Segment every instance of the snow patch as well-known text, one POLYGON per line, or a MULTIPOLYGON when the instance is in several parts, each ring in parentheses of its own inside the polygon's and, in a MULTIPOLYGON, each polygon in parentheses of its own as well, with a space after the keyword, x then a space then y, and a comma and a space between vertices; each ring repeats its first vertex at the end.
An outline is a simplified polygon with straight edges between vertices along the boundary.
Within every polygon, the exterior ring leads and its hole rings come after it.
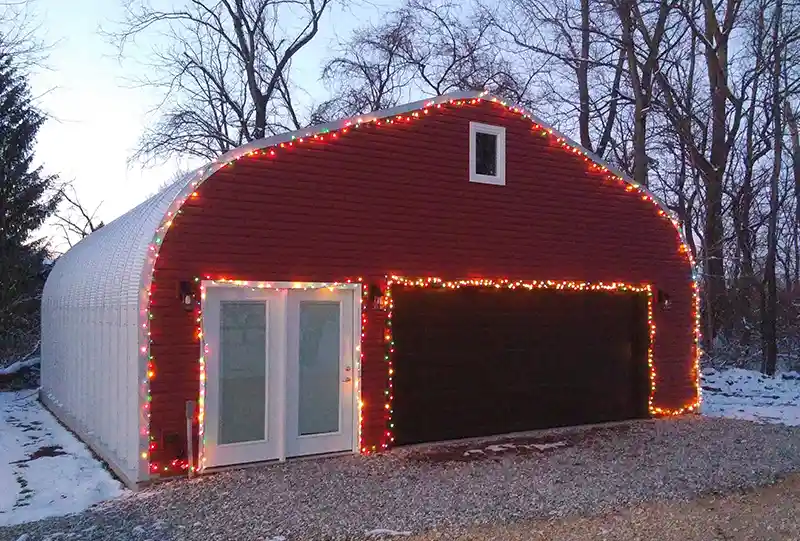
POLYGON ((23 360, 17 361, 8 366, 4 368, 0 368, 0 376, 10 376, 15 374, 26 368, 28 368, 39 364, 41 359, 37 356, 38 357, 33 357, 23 360))
POLYGON ((563 441, 557 441, 559 442, 536 444, 529 444, 524 447, 526 447, 535 449, 539 451, 544 451, 546 450, 559 448, 567 446, 567 442, 563 441))
POLYGON ((502 453, 509 450, 521 449, 536 450, 541 452, 552 449, 555 449, 568 446, 567 441, 557 441, 559 442, 544 443, 516 444, 511 442, 507 443, 489 445, 483 449, 470 449, 464 452, 463 456, 468 457, 484 455, 488 452, 493 453, 502 453))
POLYGON ((36 399, 36 392, 23 391, 19 392, 0 392, 0 494, 0 526, 16 524, 79 512, 97 503, 123 494, 123 488, 92 455, 87 448, 62 426, 36 399))
POLYGON ((770 377, 755 371, 740 369, 729 369, 721 371, 706 369, 702 374, 703 401, 700 412, 705 416, 733 418, 766 423, 775 423, 793 426, 800 426, 800 375, 796 372, 785 373, 770 377))
POLYGON ((506 450, 511 450, 516 448, 516 445, 512 443, 507 443, 503 444, 495 444, 487 446, 485 449, 487 451, 498 453, 502 452, 506 450))

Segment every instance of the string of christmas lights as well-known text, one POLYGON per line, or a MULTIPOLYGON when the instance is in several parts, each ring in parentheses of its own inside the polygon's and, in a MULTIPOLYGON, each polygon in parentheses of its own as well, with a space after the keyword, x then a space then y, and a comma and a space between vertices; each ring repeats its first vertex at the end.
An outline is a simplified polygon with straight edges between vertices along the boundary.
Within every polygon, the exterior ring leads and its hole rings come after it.
MULTIPOLYGON (((289 286, 272 282, 252 281, 206 276, 201 281, 201 277, 194 277, 194 282, 200 286, 200 298, 197 302, 195 335, 201 346, 201 353, 198 361, 200 373, 199 378, 200 383, 197 416, 199 449, 196 469, 201 472, 206 468, 207 464, 205 453, 206 444, 205 433, 205 425, 206 411, 205 405, 206 389, 206 365, 209 353, 209 345, 205 338, 203 330, 203 314, 202 310, 209 286, 225 285, 250 289, 254 291, 316 290, 323 289, 335 290, 340 289, 351 289, 354 285, 362 283, 362 278, 340 282, 325 283, 309 282, 294 282, 289 286)), ((366 302, 361 302, 361 342, 355 346, 358 352, 358 366, 356 366, 357 384, 360 385, 360 377, 363 360, 363 350, 362 345, 366 330, 366 302)), ((363 418, 361 410, 363 403, 360 399, 358 405, 359 409, 358 414, 359 424, 357 428, 358 433, 359 449, 362 444, 362 431, 361 426, 363 418)), ((195 466, 178 461, 179 468, 184 470, 190 467, 195 471, 195 466)), ((157 465, 154 469, 151 464, 151 472, 161 471, 157 465)), ((360 398, 360 390, 357 386, 355 396, 360 398)), ((363 296, 367 295, 366 288, 362 288, 363 296)), ((165 466, 164 471, 170 471, 165 466)))
MULTIPOLYGON (((151 338, 150 327, 153 316, 151 309, 152 292, 155 286, 154 269, 164 237, 181 213, 181 208, 188 199, 199 198, 197 188, 221 168, 233 166, 237 161, 244 159, 276 159, 279 154, 301 145, 314 145, 327 141, 333 141, 355 130, 368 126, 404 125, 424 118, 434 111, 440 111, 449 107, 457 108, 489 102, 517 114, 531 122, 533 133, 551 141, 572 155, 583 159, 590 171, 604 174, 606 180, 618 183, 627 191, 638 195, 641 200, 653 204, 658 216, 668 221, 675 228, 680 253, 686 260, 692 270, 693 292, 695 297, 694 320, 695 349, 693 371, 697 397, 690 403, 674 410, 653 405, 651 392, 650 412, 656 415, 674 415, 697 410, 701 397, 699 378, 700 338, 699 285, 694 262, 684 238, 679 220, 654 196, 644 187, 615 173, 566 137, 546 126, 521 107, 510 105, 494 97, 485 98, 486 91, 478 97, 461 99, 438 98, 424 102, 422 109, 382 118, 367 115, 343 122, 338 129, 323 128, 316 133, 309 132, 302 136, 291 135, 290 140, 259 149, 240 150, 233 157, 215 162, 197 171, 180 194, 175 197, 156 231, 148 249, 141 280, 140 307, 140 333, 139 337, 142 372, 140 380, 140 435, 141 463, 144 471, 161 471, 149 463, 154 442, 150 435, 151 380, 156 376, 156 362, 151 353, 151 338)), ((389 382, 387 408, 389 435, 382 447, 390 445, 392 425, 391 416, 391 378, 393 371, 391 360, 394 344, 388 339, 389 382)), ((652 389, 655 389, 655 370, 651 369, 652 389)))
MULTIPOLYGON (((359 357, 357 371, 358 376, 357 381, 358 385, 355 389, 355 400, 357 400, 358 414, 358 422, 357 431, 358 447, 363 453, 364 448, 363 431, 363 411, 365 404, 362 396, 361 389, 362 382, 361 381, 362 369, 364 361, 364 346, 367 330, 368 319, 367 314, 369 307, 367 302, 369 293, 368 288, 362 286, 361 317, 360 342, 358 346, 358 351, 359 357)), ((357 281, 362 282, 361 277, 357 281)))
MULTIPOLYGON (((387 280, 388 313, 386 322, 385 341, 387 346, 385 359, 387 363, 388 383, 386 394, 387 425, 389 429, 386 434, 386 438, 380 446, 386 450, 394 440, 393 405, 393 379, 395 372, 393 361, 395 349, 392 327, 392 316, 394 304, 392 294, 392 286, 398 285, 404 287, 449 289, 454 290, 466 287, 478 287, 502 289, 521 289, 534 290, 543 289, 577 291, 599 291, 645 293, 647 297, 647 320, 649 332, 647 359, 650 387, 648 398, 648 409, 651 415, 661 416, 666 415, 676 415, 693 411, 698 407, 699 401, 691 403, 681 408, 672 410, 655 406, 654 401, 657 388, 657 375, 654 360, 654 352, 656 332, 653 310, 653 290, 650 284, 639 285, 615 282, 609 283, 595 283, 575 281, 526 281, 503 279, 474 279, 446 281, 436 277, 412 278, 391 275, 387 280)), ((699 374, 699 361, 696 357, 693 370, 699 374)), ((695 307, 698 295, 695 287, 695 307)))
POLYGON ((385 405, 386 417, 386 428, 384 440, 381 443, 382 449, 387 449, 394 441, 393 431, 394 431, 393 411, 394 393, 393 381, 394 377, 394 371, 393 360, 395 351, 395 347, 392 323, 393 325, 394 301, 392 295, 392 279, 386 280, 386 297, 385 308, 387 311, 384 338, 385 348, 384 359, 387 364, 387 387, 385 391, 386 401, 385 405))

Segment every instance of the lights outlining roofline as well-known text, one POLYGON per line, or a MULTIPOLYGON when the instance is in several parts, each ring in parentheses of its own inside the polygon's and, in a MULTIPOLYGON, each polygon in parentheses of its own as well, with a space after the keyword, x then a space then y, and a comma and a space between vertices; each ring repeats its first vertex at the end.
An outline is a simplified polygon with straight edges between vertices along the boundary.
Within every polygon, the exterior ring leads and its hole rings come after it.
MULTIPOLYGON (((510 104, 485 92, 467 92, 436 97, 391 109, 251 142, 226 154, 188 176, 182 189, 171 202, 147 247, 140 283, 139 305, 140 309, 139 332, 139 452, 139 472, 151 472, 150 404, 152 400, 150 380, 157 375, 157 363, 151 353, 150 325, 153 316, 150 309, 152 292, 155 285, 154 272, 160 249, 166 234, 180 216, 182 207, 187 200, 199 198, 198 187, 220 169, 231 166, 241 159, 278 159, 280 152, 290 152, 296 146, 312 146, 328 141, 334 141, 351 132, 367 126, 402 126, 428 117, 431 112, 480 104, 488 102, 504 108, 531 122, 532 132, 558 145, 567 152, 583 159, 590 171, 604 175, 607 180, 617 182, 629 192, 635 193, 643 201, 654 205, 657 215, 670 223, 677 233, 679 251, 690 267, 694 296, 699 289, 698 275, 679 220, 661 201, 646 188, 627 178, 592 154, 521 107, 510 104)), ((695 302, 694 315, 694 374, 698 405, 700 400, 699 379, 700 337, 699 310, 695 302)), ((681 413, 695 410, 695 406, 690 409, 683 408, 676 410, 654 407, 661 414, 681 413)))

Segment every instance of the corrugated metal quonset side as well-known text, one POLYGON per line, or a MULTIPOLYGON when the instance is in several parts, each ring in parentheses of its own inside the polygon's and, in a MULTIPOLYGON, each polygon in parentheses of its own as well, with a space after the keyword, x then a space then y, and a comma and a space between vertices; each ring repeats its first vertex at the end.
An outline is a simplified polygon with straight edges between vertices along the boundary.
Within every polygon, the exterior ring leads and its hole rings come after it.
POLYGON ((142 417, 140 405, 146 398, 146 363, 140 362, 141 335, 140 313, 147 306, 140 297, 147 266, 148 246, 173 201, 192 175, 188 175, 82 240, 58 259, 46 282, 42 300, 42 343, 41 398, 50 410, 99 454, 125 482, 131 485, 146 479, 147 468, 142 469, 140 434, 147 434, 147 419, 142 417))

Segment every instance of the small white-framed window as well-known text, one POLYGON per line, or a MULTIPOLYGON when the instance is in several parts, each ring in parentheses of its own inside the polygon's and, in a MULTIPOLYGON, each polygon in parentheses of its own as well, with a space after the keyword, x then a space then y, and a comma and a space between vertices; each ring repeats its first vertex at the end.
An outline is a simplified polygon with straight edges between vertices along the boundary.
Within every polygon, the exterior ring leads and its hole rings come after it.
POLYGON ((490 125, 474 122, 470 122, 469 168, 470 182, 498 185, 505 185, 506 159, 505 128, 501 126, 490 125))

